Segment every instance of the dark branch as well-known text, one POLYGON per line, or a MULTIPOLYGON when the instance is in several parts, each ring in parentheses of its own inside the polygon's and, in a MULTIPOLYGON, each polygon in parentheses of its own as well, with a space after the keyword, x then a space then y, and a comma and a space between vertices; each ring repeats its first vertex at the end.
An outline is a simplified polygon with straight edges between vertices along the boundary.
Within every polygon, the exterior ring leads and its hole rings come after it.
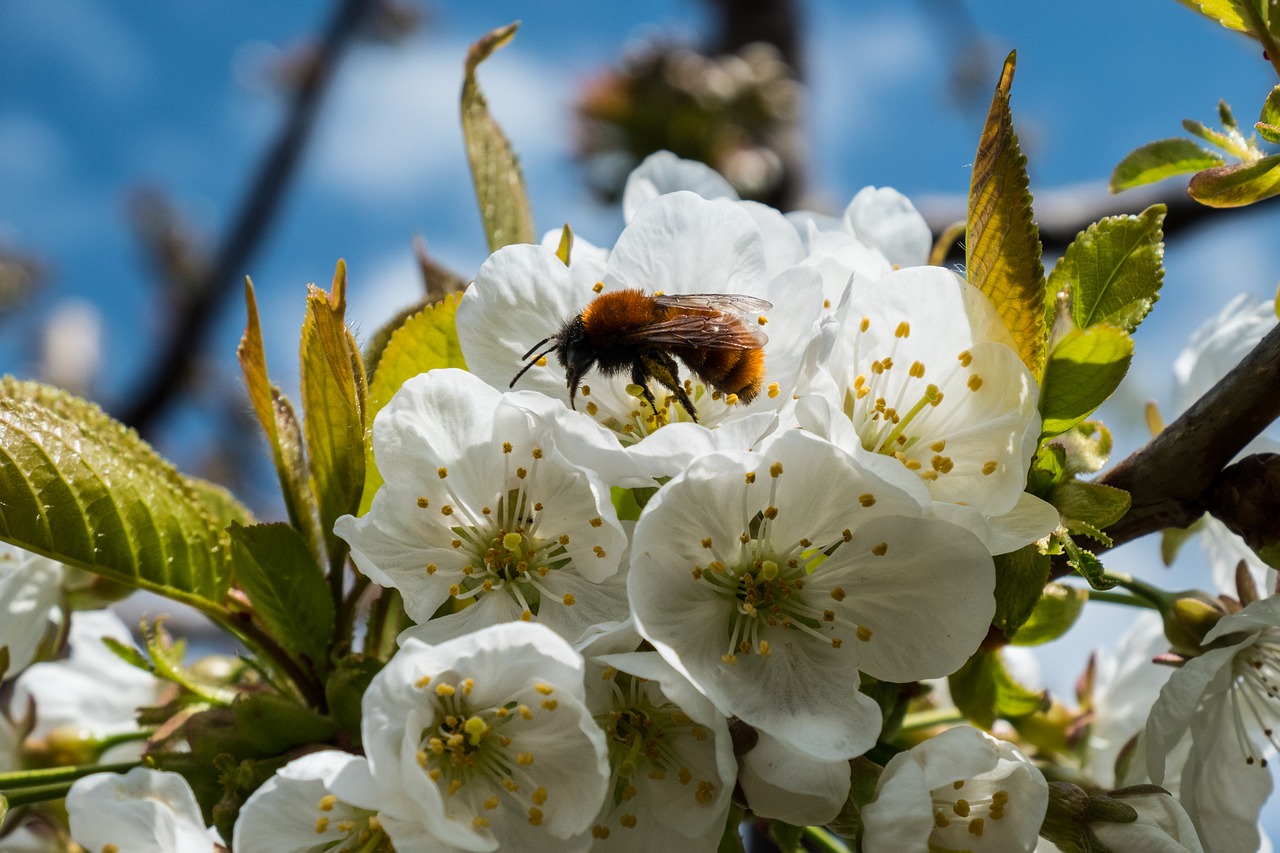
POLYGON ((230 229, 209 266, 197 280, 194 289, 183 302, 181 314, 165 327, 168 338, 148 361, 151 370, 132 399, 119 414, 121 420, 146 434, 180 389, 209 332, 221 303, 231 295, 241 293, 240 284, 250 259, 259 248, 281 206, 315 122, 321 101, 341 57, 363 20, 376 5, 376 0, 339 0, 317 51, 313 69, 299 82, 278 137, 264 155, 230 229))

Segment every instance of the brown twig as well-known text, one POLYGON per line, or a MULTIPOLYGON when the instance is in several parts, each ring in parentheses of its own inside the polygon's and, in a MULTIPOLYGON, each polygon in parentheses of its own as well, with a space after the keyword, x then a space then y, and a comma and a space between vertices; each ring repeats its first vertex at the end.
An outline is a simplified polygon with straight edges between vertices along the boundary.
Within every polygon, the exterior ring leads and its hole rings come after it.
POLYGON ((246 266, 263 241, 287 191, 312 131, 321 101, 341 57, 366 16, 377 6, 376 0, 338 0, 319 46, 311 72, 300 79, 278 137, 266 152, 255 173, 233 223, 210 264, 182 304, 182 313, 166 327, 167 338, 148 362, 152 371, 140 384, 140 388, 118 414, 120 419, 145 435, 181 387, 208 334, 220 306, 231 295, 239 293, 246 266))

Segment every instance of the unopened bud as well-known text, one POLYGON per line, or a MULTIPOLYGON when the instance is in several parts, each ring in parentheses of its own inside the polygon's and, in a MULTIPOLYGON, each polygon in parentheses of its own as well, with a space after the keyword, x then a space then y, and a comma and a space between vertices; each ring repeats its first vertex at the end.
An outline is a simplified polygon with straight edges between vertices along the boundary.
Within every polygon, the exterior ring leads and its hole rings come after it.
POLYGON ((24 756, 29 764, 35 767, 56 767, 60 766, 92 764, 98 761, 103 750, 103 743, 97 734, 86 728, 74 725, 63 725, 52 730, 44 738, 30 741, 24 745, 24 756))
POLYGON ((1180 594, 1164 612, 1164 631, 1173 651, 1189 657, 1198 656, 1202 651, 1201 644, 1205 636, 1227 612, 1218 600, 1197 591, 1180 594))

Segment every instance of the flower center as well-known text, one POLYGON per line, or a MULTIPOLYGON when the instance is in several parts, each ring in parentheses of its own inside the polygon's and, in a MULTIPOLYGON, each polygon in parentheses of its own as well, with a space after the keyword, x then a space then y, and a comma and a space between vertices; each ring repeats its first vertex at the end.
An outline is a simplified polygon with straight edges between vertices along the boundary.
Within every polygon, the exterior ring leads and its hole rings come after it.
POLYGON ((314 829, 320 849, 334 853, 392 853, 391 842, 383 832, 375 812, 355 807, 341 801, 331 794, 326 794, 317 802, 314 829))
POLYGON ((1010 799, 1008 792, 991 784, 969 780, 959 780, 931 791, 934 816, 934 827, 929 840, 929 850, 933 853, 945 853, 949 851, 972 850, 976 839, 981 839, 990 829, 989 824, 1003 820, 1009 807, 1010 799))
POLYGON ((634 803, 643 787, 667 784, 692 797, 696 805, 705 806, 713 801, 717 783, 709 778, 695 782, 691 764, 681 756, 682 747, 688 748, 688 737, 700 744, 706 742, 712 734, 663 697, 651 681, 607 667, 602 676, 608 681, 613 694, 613 707, 608 713, 597 716, 596 721, 606 733, 611 773, 609 787, 611 808, 604 822, 593 825, 592 834, 598 839, 608 839, 613 825, 626 829, 636 829, 640 821, 634 803))
POLYGON ((1253 738, 1248 735, 1251 730, 1260 732, 1266 743, 1261 752, 1280 749, 1280 628, 1265 628, 1253 644, 1236 656, 1233 663, 1238 689, 1233 690, 1233 708, 1241 751, 1246 757, 1246 764, 1266 768, 1269 761, 1256 748, 1253 738))
MULTIPOLYGON (((506 801, 518 811, 527 811, 529 824, 540 827, 548 792, 529 772, 535 761, 535 752, 522 750, 518 741, 520 725, 534 718, 535 709, 514 700, 499 706, 473 707, 470 698, 477 685, 472 677, 458 680, 456 674, 448 673, 434 679, 425 676, 414 685, 425 692, 429 702, 434 705, 434 725, 420 731, 416 762, 446 794, 445 811, 452 818, 470 816, 471 827, 478 830, 489 828, 492 814, 506 801)), ((541 683, 534 686, 540 696, 539 707, 545 711, 557 710, 553 687, 541 683)))

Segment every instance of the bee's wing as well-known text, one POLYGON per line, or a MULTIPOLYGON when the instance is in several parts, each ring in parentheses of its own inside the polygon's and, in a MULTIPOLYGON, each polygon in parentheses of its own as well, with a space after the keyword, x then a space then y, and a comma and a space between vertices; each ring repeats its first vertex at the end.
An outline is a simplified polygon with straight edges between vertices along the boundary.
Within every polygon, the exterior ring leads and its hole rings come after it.
POLYGON ((702 294, 667 294, 654 296, 655 303, 661 306, 679 309, 713 311, 744 315, 757 314, 767 311, 773 307, 772 302, 743 294, 729 293, 704 293, 702 294))
POLYGON ((753 323, 747 323, 730 314, 718 313, 681 314, 650 324, 618 339, 617 343, 627 345, 660 345, 745 350, 759 349, 769 338, 753 323))

